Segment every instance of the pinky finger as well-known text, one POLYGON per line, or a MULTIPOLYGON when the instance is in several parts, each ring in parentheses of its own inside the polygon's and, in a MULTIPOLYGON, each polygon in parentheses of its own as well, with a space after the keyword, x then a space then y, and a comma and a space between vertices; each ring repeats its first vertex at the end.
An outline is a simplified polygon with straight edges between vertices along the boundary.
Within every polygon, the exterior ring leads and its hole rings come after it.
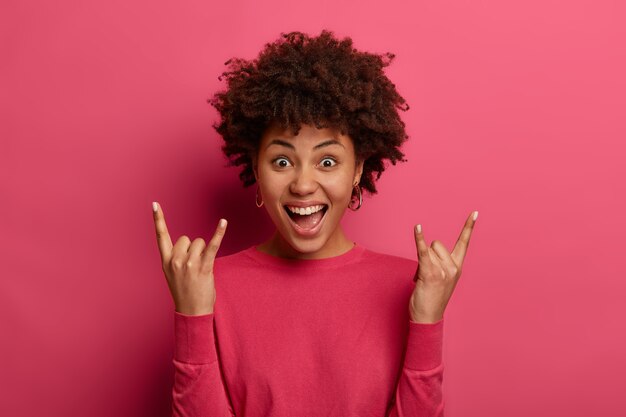
POLYGON ((418 258, 423 259, 427 258, 429 253, 428 246, 425 241, 423 232, 420 223, 414 227, 414 233, 417 250, 418 254, 418 258))

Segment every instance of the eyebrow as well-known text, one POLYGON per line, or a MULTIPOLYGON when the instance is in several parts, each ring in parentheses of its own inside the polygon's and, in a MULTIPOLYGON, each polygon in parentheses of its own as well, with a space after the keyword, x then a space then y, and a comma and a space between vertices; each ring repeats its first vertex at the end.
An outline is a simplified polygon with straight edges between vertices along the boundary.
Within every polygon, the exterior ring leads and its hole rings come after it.
MULTIPOLYGON (((327 146, 333 145, 334 144, 339 145, 345 148, 345 146, 339 141, 335 139, 331 139, 325 141, 318 144, 313 147, 314 150, 317 149, 327 146)), ((277 145, 281 145, 295 150, 295 149, 294 145, 290 143, 283 140, 278 139, 274 139, 267 145, 266 150, 270 146, 274 144, 277 145)))

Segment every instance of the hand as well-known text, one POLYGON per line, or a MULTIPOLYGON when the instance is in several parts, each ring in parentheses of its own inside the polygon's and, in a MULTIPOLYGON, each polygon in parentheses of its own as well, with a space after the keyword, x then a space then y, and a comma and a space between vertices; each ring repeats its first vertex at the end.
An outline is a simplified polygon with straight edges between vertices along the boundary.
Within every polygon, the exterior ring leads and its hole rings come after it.
POLYGON ((215 257, 225 233, 227 222, 223 218, 223 226, 218 226, 207 247, 204 239, 198 238, 191 242, 187 236, 181 236, 173 247, 160 204, 153 203, 153 215, 156 229, 157 241, 162 261, 162 266, 177 312, 188 315, 201 315, 213 313, 216 296, 214 281, 213 268, 215 257))
POLYGON ((461 274, 463 261, 469 244, 471 234, 478 215, 477 211, 470 214, 457 241, 451 255, 440 241, 434 240, 428 248, 421 230, 421 225, 417 225, 414 230, 418 257, 418 267, 414 280, 416 284, 410 299, 409 307, 410 319, 415 322, 424 323, 433 323, 442 319, 446 307, 461 274))

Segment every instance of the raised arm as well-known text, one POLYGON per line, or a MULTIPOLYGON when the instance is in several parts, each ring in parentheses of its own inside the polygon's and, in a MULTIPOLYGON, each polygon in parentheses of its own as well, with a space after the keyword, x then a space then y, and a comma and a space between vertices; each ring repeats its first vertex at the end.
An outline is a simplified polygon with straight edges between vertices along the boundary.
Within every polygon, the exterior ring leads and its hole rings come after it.
POLYGON ((459 279, 473 229, 479 212, 473 211, 468 217, 451 254, 440 240, 434 240, 429 247, 425 240, 421 225, 416 225, 414 232, 418 261, 418 267, 414 277, 415 286, 409 302, 409 329, 405 359, 393 403, 389 411, 390 417, 421 417, 442 416, 444 405, 442 392, 443 370, 442 356, 444 312, 459 279))
POLYGON ((216 297, 213 269, 217 253, 226 230, 227 222, 222 218, 208 245, 202 238, 196 238, 193 242, 186 236, 182 236, 173 245, 166 223, 164 214, 159 204, 153 201, 153 215, 159 252, 165 277, 175 305, 175 351, 173 362, 175 370, 173 390, 173 417, 225 417, 234 415, 230 405, 220 371, 214 335, 214 308, 216 297))

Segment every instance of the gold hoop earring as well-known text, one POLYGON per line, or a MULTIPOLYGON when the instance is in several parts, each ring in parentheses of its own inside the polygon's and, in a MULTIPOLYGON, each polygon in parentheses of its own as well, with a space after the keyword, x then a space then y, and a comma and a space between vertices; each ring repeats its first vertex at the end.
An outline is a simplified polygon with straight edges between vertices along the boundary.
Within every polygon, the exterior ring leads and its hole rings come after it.
POLYGON ((257 187, 256 194, 255 202, 257 207, 259 207, 263 206, 264 202, 262 199, 260 205, 258 201, 259 193, 259 187, 257 187))
POLYGON ((352 211, 356 211, 359 210, 362 205, 363 202, 362 197, 362 193, 360 188, 358 184, 354 184, 356 185, 352 188, 356 188, 358 196, 359 202, 358 206, 355 208, 352 207, 352 203, 353 199, 352 197, 348 206, 352 211))

